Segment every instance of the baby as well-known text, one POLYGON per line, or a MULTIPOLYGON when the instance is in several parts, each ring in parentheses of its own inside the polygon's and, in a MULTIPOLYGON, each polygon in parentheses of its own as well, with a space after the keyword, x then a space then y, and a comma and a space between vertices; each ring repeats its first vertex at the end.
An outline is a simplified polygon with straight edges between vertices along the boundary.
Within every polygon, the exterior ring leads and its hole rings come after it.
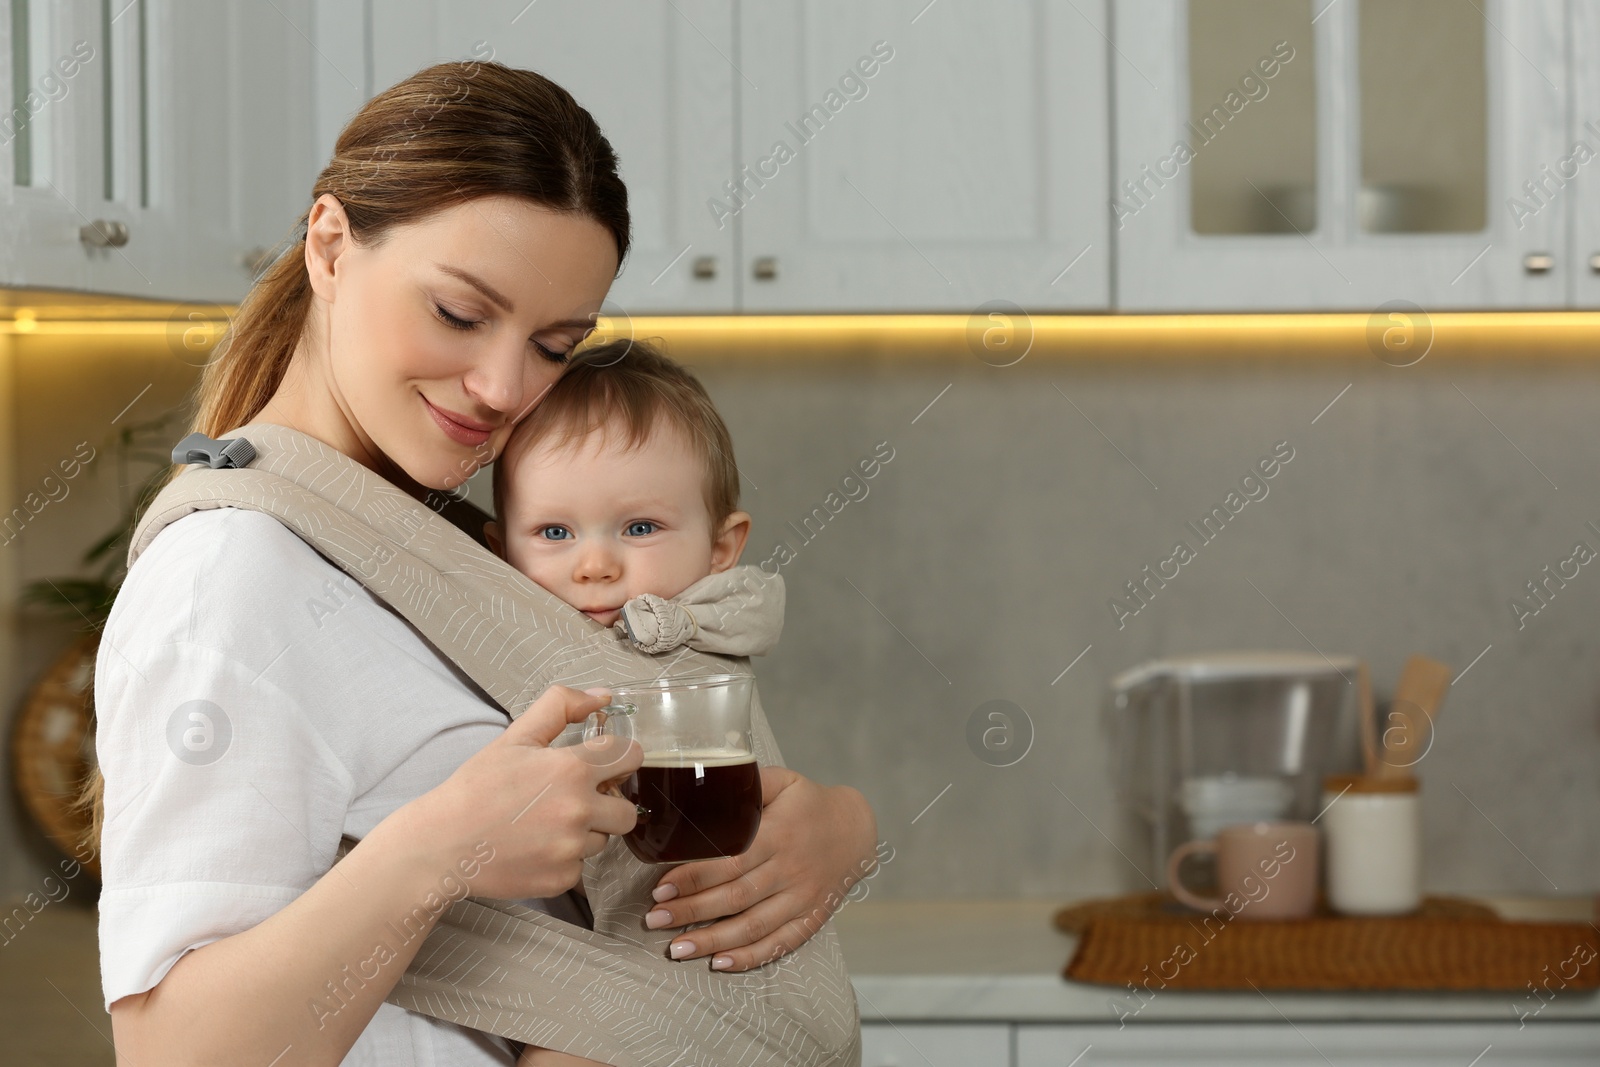
MULTIPOLYGON (((684 646, 733 657, 763 654, 775 644, 783 623, 783 579, 737 563, 751 529, 750 515, 738 509, 739 477, 728 432, 700 382, 654 347, 640 342, 617 342, 590 349, 577 359, 512 434, 497 462, 493 481, 495 520, 483 530, 491 549, 539 585, 645 652, 662 653, 684 646)), ((571 921, 591 925, 581 883, 550 910, 571 921)), ((519 1056, 518 1067, 591 1062, 529 1045, 519 1056)))
POLYGON ((736 566, 751 529, 750 515, 738 509, 739 476, 728 431, 700 382, 650 344, 625 340, 590 349, 578 358, 511 435, 495 467, 493 486, 496 520, 483 528, 491 549, 536 583, 645 652, 662 653, 683 646, 734 657, 764 654, 777 642, 785 603, 782 579, 749 565, 736 566))

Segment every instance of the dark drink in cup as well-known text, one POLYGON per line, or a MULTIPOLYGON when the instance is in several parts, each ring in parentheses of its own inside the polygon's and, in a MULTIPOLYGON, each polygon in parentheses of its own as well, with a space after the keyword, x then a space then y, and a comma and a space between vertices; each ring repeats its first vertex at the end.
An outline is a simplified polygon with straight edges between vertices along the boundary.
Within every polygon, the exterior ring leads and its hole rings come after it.
POLYGON ((762 809, 761 777, 752 742, 751 677, 725 674, 656 679, 612 685, 612 704, 594 714, 596 730, 632 738, 645 752, 640 768, 621 782, 620 794, 638 807, 638 822, 624 840, 634 855, 645 863, 671 863, 741 854, 750 847, 758 831, 762 809))
POLYGON ((750 753, 732 750, 706 750, 646 754, 643 765, 622 784, 623 797, 646 810, 625 840, 631 852, 644 863, 670 863, 741 854, 749 848, 760 825, 762 792, 758 765, 750 753))

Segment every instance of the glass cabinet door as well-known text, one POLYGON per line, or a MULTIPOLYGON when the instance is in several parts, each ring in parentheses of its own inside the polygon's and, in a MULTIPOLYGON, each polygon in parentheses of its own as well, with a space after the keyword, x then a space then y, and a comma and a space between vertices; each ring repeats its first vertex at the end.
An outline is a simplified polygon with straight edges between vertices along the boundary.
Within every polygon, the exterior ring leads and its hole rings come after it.
POLYGON ((1570 0, 1574 111, 1570 118, 1567 150, 1551 163, 1548 198, 1551 194, 1562 196, 1571 204, 1573 240, 1566 267, 1574 308, 1600 308, 1600 0, 1570 0))
POLYGON ((0 0, 0 57, 6 62, 0 95, 6 105, 0 124, 0 200, 0 284, 167 298, 237 301, 250 283, 250 253, 288 233, 318 171, 312 156, 312 0, 0 0))
POLYGON ((1187 139, 1195 154, 1190 166, 1189 215, 1192 231, 1199 234, 1290 233, 1317 229, 1316 61, 1309 44, 1312 38, 1312 12, 1305 0, 1191 0, 1187 32, 1187 139))
POLYGON ((80 240, 80 229, 97 219, 98 191, 92 182, 100 157, 97 126, 101 55, 94 10, 86 0, 11 0, 4 4, 0 32, 5 34, 6 76, 0 84, 0 98, 6 105, 0 118, 0 188, 5 198, 0 263, 4 264, 6 282, 88 288, 93 277, 91 261, 80 240))
POLYGON ((1117 144, 1111 209, 1118 248, 1118 307, 1130 310, 1369 310, 1397 298, 1429 308, 1562 307, 1569 297, 1563 257, 1572 207, 1544 177, 1567 148, 1566 4, 1556 0, 1115 0, 1114 57, 1117 144))
POLYGON ((1360 182, 1357 205, 1359 228, 1364 233, 1481 233, 1488 224, 1488 21, 1475 0, 1360 0, 1356 34, 1360 182))

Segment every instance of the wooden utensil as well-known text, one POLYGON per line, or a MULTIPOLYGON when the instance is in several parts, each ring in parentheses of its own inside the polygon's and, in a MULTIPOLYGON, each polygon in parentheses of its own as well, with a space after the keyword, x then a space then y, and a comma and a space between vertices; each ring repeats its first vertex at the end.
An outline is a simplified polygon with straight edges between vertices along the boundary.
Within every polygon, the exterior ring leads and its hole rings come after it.
POLYGON ((1360 735, 1365 773, 1370 777, 1377 773, 1379 758, 1376 723, 1369 668, 1363 659, 1358 665, 1357 692, 1360 735))
POLYGON ((1408 777, 1415 765, 1426 755, 1432 744, 1434 725, 1452 676, 1450 668, 1444 663, 1414 654, 1407 660, 1393 698, 1381 737, 1382 754, 1376 771, 1379 778, 1408 777))

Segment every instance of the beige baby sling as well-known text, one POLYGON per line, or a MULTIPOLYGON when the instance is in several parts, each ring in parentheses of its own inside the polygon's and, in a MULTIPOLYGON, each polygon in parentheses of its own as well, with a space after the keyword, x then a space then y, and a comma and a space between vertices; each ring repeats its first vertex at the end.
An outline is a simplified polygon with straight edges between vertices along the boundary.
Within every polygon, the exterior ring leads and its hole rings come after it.
MULTIPOLYGON (((648 930, 642 921, 664 866, 643 864, 614 836, 601 853, 585 862, 583 879, 594 921, 593 932, 511 901, 469 897, 451 902, 387 1000, 400 1007, 486 1032, 623 1067, 672 1064, 729 1067, 860 1064, 860 1032, 856 1001, 831 921, 796 951, 760 968, 736 974, 711 971, 707 959, 678 963, 667 958, 667 943, 681 930, 648 930)), ((158 494, 135 528, 129 552, 130 566, 165 526, 196 510, 230 506, 269 513, 400 614, 514 717, 552 683, 584 687, 661 674, 748 673, 748 661, 684 649, 656 661, 566 605, 499 559, 430 507, 317 439, 286 427, 258 421, 223 435, 221 455, 199 456, 158 494)), ((782 758, 757 698, 752 713, 757 762, 782 766, 782 758)))

